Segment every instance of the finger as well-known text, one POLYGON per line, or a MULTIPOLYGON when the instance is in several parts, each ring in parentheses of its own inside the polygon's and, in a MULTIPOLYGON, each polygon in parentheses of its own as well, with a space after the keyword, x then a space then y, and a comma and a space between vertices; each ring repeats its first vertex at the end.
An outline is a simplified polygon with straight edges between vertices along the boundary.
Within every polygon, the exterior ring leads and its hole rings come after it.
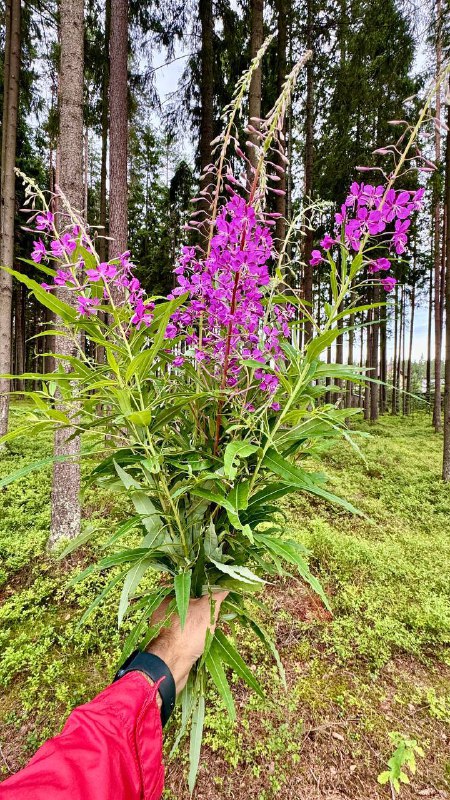
POLYGON ((221 605, 229 593, 227 589, 226 591, 219 592, 212 594, 212 599, 215 603, 214 608, 214 612, 215 622, 217 623, 218 618, 220 611, 221 605))

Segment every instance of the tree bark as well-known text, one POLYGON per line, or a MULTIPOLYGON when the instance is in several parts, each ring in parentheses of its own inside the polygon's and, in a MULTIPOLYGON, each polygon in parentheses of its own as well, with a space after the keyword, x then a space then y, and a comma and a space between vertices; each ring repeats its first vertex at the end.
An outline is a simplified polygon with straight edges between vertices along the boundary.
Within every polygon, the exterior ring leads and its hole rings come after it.
MULTIPOLYGON (((371 347, 371 378, 379 380, 379 308, 375 308, 373 311, 374 325, 372 326, 371 347)), ((371 383, 370 390, 370 418, 371 422, 377 421, 379 414, 379 388, 377 383, 371 383)), ((380 296, 380 286, 376 283, 373 288, 373 295, 375 303, 379 302, 380 296)))
POLYGON ((405 356, 406 328, 406 292, 405 286, 401 287, 402 304, 400 338, 400 350, 399 373, 399 384, 401 375, 401 387, 402 391, 401 402, 401 406, 402 414, 405 414, 405 364, 406 360, 405 356))
MULTIPOLYGON (((277 0, 277 23, 278 27, 277 46, 277 94, 280 95, 285 81, 287 70, 287 29, 288 15, 291 3, 287 0, 277 0)), ((278 249, 281 247, 286 235, 286 166, 280 158, 277 163, 283 168, 279 173, 280 180, 276 185, 276 189, 284 194, 275 194, 275 212, 281 216, 276 219, 275 232, 275 243, 278 249)), ((285 147, 286 127, 286 120, 284 116, 279 143, 284 152, 285 147)))
MULTIPOLYGON (((2 137, 1 192, 0 223, 0 263, 11 268, 14 266, 15 169, 19 91, 20 57, 21 44, 20 39, 20 0, 9 0, 6 5, 5 55, 4 62, 4 91, 2 137)), ((11 330, 12 308, 12 276, 0 269, 0 374, 9 373, 11 369, 11 330)), ((8 426, 10 384, 8 380, 0 379, 0 436, 6 434, 8 426)))
POLYGON ((397 386, 397 368, 398 346, 398 324, 399 320, 398 305, 398 288, 396 285, 395 290, 394 315, 394 350, 392 366, 392 386, 391 409, 392 416, 397 414, 397 395, 398 391, 397 386))
POLYGON ((427 338, 427 350, 426 373, 426 399, 427 403, 430 403, 431 395, 431 342, 432 320, 433 292, 433 268, 430 266, 429 279, 428 304, 428 315, 427 338))
MULTIPOLYGON (((25 372, 25 294, 23 284, 18 284, 15 299, 15 323, 14 327, 15 361, 15 374, 20 375, 25 372)), ((23 379, 17 378, 16 383, 16 387, 18 391, 25 391, 25 384, 23 379)))
MULTIPOLYGON (((305 114, 305 147, 304 170, 304 201, 306 205, 310 205, 313 191, 314 141, 314 66, 313 59, 309 59, 306 64, 306 91, 305 114)), ((305 211, 305 218, 304 243, 303 254, 304 268, 303 295, 306 302, 312 304, 306 308, 311 311, 313 298, 313 268, 310 264, 314 238, 314 232, 312 228, 312 216, 311 211, 305 211)), ((313 50, 313 0, 307 0, 306 41, 306 50, 313 50)), ((313 334, 312 321, 305 319, 305 341, 309 341, 313 334)))
POLYGON ((445 228, 446 234, 446 270, 445 293, 445 309, 446 313, 445 334, 445 342, 446 346, 445 355, 445 375, 444 398, 444 436, 443 459, 443 467, 442 476, 444 481, 450 482, 450 104, 447 109, 446 157, 445 164, 445 188, 446 224, 445 228))
POLYGON ((406 376, 406 387, 405 408, 405 412, 408 416, 411 412, 411 390, 412 368, 412 353, 414 332, 415 310, 416 290, 415 281, 413 281, 411 291, 411 311, 410 324, 409 339, 408 354, 406 376))
MULTIPOLYGON (((251 27, 250 38, 250 57, 252 61, 255 58, 263 43, 264 36, 263 23, 264 0, 251 0, 250 11, 250 23, 251 27)), ((249 112, 250 124, 258 130, 260 126, 261 110, 261 97, 262 69, 261 64, 252 74, 249 90, 249 112)), ((248 156, 251 163, 252 167, 256 167, 257 159, 255 148, 259 143, 258 136, 253 133, 249 133, 249 141, 255 146, 248 146, 248 156)))
POLYGON ((115 258, 127 250, 128 228, 128 191, 127 174, 128 130, 128 0, 111 0, 111 22, 109 51, 110 59, 109 101, 110 111, 110 134, 109 165, 110 169, 109 232, 111 239, 109 243, 109 258, 115 258))
MULTIPOLYGON (((441 287, 441 251, 440 246, 441 206, 437 187, 435 188, 433 200, 434 212, 434 300, 435 322, 435 354, 434 375, 435 385, 434 390, 433 423, 436 432, 442 431, 441 414, 441 375, 442 341, 441 287)), ((435 152, 435 163, 438 169, 441 158, 441 133, 440 129, 441 111, 441 88, 439 85, 436 90, 436 99, 435 152)), ((442 21, 441 0, 436 0, 436 76, 440 73, 442 58, 442 38, 441 25, 442 21)))
MULTIPOLYGON (((348 365, 354 365, 354 348, 355 334, 354 330, 351 329, 348 334, 348 356, 347 361, 348 365)), ((349 408, 353 408, 353 385, 352 381, 347 381, 346 388, 346 404, 349 408)), ((355 317, 352 313, 349 318, 349 327, 352 329, 355 322, 355 317)))
MULTIPOLYGON (((60 0, 60 34, 61 48, 60 52, 59 113, 59 180, 60 186, 72 208, 80 213, 83 202, 83 68, 84 46, 84 0, 60 0)), ((48 546, 53 547, 61 538, 73 538, 79 533, 81 516, 79 496, 80 484, 80 466, 77 458, 80 450, 80 439, 72 428, 55 431, 54 456, 70 456, 68 461, 54 464, 53 473, 51 530, 48 546)), ((58 354, 64 356, 77 354, 75 345, 65 337, 57 336, 55 345, 58 354)), ((58 296, 68 304, 74 300, 67 287, 59 287, 58 296)), ((65 368, 69 371, 68 364, 64 362, 65 368)), ((69 412, 75 412, 73 406, 69 412)))
MULTIPOLYGON (((201 176, 200 181, 200 188, 203 192, 209 189, 210 177, 204 170, 211 162, 211 143, 214 137, 214 26, 212 0, 199 0, 199 14, 201 26, 201 75, 200 88, 201 104, 200 137, 199 147, 201 176)), ((201 206, 208 216, 210 209, 210 197, 203 195, 201 206)))
POLYGON ((387 384, 387 320, 385 316, 380 323, 380 379, 382 383, 379 388, 379 410, 380 414, 385 414, 387 405, 386 382, 387 384))

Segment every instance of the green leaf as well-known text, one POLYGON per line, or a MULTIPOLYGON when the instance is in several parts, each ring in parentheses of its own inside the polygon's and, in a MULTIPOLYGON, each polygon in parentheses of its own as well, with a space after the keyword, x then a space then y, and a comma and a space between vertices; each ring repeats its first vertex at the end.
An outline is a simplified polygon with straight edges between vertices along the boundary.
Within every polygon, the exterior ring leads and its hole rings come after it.
POLYGON ((100 604, 107 595, 125 575, 125 572, 121 572, 121 573, 112 578, 109 582, 104 588, 95 598, 88 608, 83 614, 81 618, 77 624, 77 628, 81 627, 87 620, 93 612, 100 604))
POLYGON ((151 376, 149 374, 155 358, 164 343, 166 327, 174 311, 184 302, 186 295, 164 304, 165 308, 158 321, 158 326, 151 347, 135 356, 130 363, 125 374, 125 381, 129 382, 132 377, 136 376, 140 379, 147 379, 151 376))
POLYGON ((233 465, 236 458, 241 459, 249 456, 256 452, 259 448, 257 446, 245 441, 233 441, 226 446, 224 454, 224 476, 234 480, 238 470, 233 465))
MULTIPOLYGON (((27 465, 19 470, 12 473, 1 480, 0 481, 0 488, 4 487, 32 472, 55 463, 61 463, 66 462, 72 458, 73 460, 73 456, 66 456, 63 455, 59 456, 54 456, 45 458, 27 465)), ((24 430, 30 431, 30 425, 24 430)))
POLYGON ((181 629, 184 628, 189 606, 191 582, 192 574, 190 569, 189 571, 176 574, 174 578, 174 585, 177 609, 180 619, 181 629))
POLYGON ((0 267, 26 286, 35 296, 40 303, 58 315, 64 322, 73 323, 77 320, 77 311, 71 306, 58 299, 52 292, 48 292, 40 286, 40 284, 33 280, 23 273, 14 270, 4 266, 0 267))
POLYGON ((220 630, 216 630, 215 635, 215 640, 217 647, 217 652, 223 662, 231 666, 235 673, 240 677, 263 699, 265 698, 262 688, 248 667, 239 654, 224 634, 220 630))
POLYGON ((85 530, 73 539, 72 539, 58 556, 58 561, 63 559, 72 552, 79 547, 87 543, 91 539, 94 534, 98 532, 98 527, 92 525, 88 525, 85 530))
POLYGON ((248 505, 248 498, 251 481, 242 481, 234 486, 226 498, 237 511, 247 509, 248 505))
POLYGON ((189 767, 188 784, 191 795, 194 790, 198 771, 200 756, 204 722, 205 710, 205 698, 202 693, 198 699, 198 701, 192 716, 192 724, 190 737, 189 758, 189 767))
POLYGON ((273 447, 267 451, 262 464, 276 474, 293 487, 308 492, 340 506, 350 513, 364 517, 367 516, 347 501, 327 491, 321 487, 315 484, 310 474, 293 464, 284 459, 273 447))
POLYGON ((133 478, 114 460, 114 465, 117 473, 126 489, 130 490, 130 498, 138 514, 141 515, 142 523, 148 534, 145 541, 145 545, 149 548, 160 542, 160 536, 163 526, 159 513, 150 498, 144 491, 139 483, 133 478))
POLYGON ((170 588, 165 587, 149 595, 148 602, 144 607, 139 620, 130 633, 125 641, 122 651, 121 658, 122 662, 135 650, 138 642, 141 638, 144 632, 149 633, 149 619, 152 615, 159 607, 165 598, 170 593, 170 588))
POLYGON ((249 625, 273 656, 276 662, 283 686, 286 688, 286 675, 277 647, 265 629, 252 618, 248 618, 249 625))
POLYGON ((131 413, 126 416, 127 421, 131 422, 132 424, 141 426, 146 427, 150 424, 152 417, 151 411, 147 409, 148 410, 136 411, 131 413))
POLYGON ((236 715, 235 705, 221 660, 216 646, 214 640, 205 659, 206 666, 227 710, 232 721, 235 721, 236 715))
POLYGON ((342 330, 337 328, 325 331, 313 339, 307 346, 306 351, 309 360, 312 361, 320 356, 335 340, 338 336, 342 334, 342 330))
POLYGON ((130 601, 130 598, 145 574, 152 565, 153 560, 151 556, 146 556, 131 567, 131 569, 127 572, 122 590, 121 596, 119 601, 118 616, 118 627, 120 627, 122 623, 130 601))
POLYGON ((304 551, 298 546, 296 542, 277 539, 262 533, 255 533, 255 540, 265 545, 265 547, 288 562, 296 566, 301 576, 320 597, 328 610, 331 611, 328 600, 319 581, 310 573, 307 563, 304 557, 304 551))
POLYGON ((220 571, 229 575, 235 579, 247 583, 257 583, 264 584, 265 581, 252 572, 246 567, 233 564, 226 564, 210 558, 210 560, 220 571))
POLYGON ((378 784, 379 782, 382 786, 383 785, 387 784, 390 779, 390 771, 386 770, 379 774, 377 778, 378 784))
POLYGON ((268 485, 250 497, 247 509, 247 515, 252 514, 255 510, 261 506, 265 506, 269 503, 284 496, 293 490, 289 484, 275 482, 268 485))
POLYGON ((118 528, 105 544, 103 549, 109 548, 113 544, 123 535, 138 525, 142 523, 141 516, 135 516, 121 524, 118 528))

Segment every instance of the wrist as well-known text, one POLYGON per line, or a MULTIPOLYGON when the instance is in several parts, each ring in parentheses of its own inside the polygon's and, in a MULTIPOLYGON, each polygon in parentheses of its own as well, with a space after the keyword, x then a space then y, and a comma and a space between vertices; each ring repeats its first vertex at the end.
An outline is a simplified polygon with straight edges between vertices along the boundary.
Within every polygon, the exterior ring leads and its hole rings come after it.
POLYGON ((161 642, 157 639, 146 648, 146 652, 156 655, 167 665, 174 679, 176 690, 177 696, 185 684, 188 672, 185 669, 179 656, 171 650, 172 649, 163 642, 161 642))

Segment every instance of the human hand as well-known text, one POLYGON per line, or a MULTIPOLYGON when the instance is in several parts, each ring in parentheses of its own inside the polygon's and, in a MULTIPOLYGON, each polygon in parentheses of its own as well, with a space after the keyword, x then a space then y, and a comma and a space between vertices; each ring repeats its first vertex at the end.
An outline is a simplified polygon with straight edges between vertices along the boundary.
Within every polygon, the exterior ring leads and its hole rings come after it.
MULTIPOLYGON (((212 594, 214 605, 214 624, 211 625, 211 599, 209 595, 190 600, 186 621, 182 630, 178 614, 173 613, 168 627, 162 629, 157 638, 151 642, 146 651, 157 655, 167 664, 174 678, 177 694, 182 690, 186 683, 191 668, 202 654, 204 650, 207 630, 214 632, 220 609, 221 604, 227 595, 227 591, 212 594)), ((165 600, 152 617, 151 624, 153 625, 161 621, 165 617, 169 600, 165 600)))

